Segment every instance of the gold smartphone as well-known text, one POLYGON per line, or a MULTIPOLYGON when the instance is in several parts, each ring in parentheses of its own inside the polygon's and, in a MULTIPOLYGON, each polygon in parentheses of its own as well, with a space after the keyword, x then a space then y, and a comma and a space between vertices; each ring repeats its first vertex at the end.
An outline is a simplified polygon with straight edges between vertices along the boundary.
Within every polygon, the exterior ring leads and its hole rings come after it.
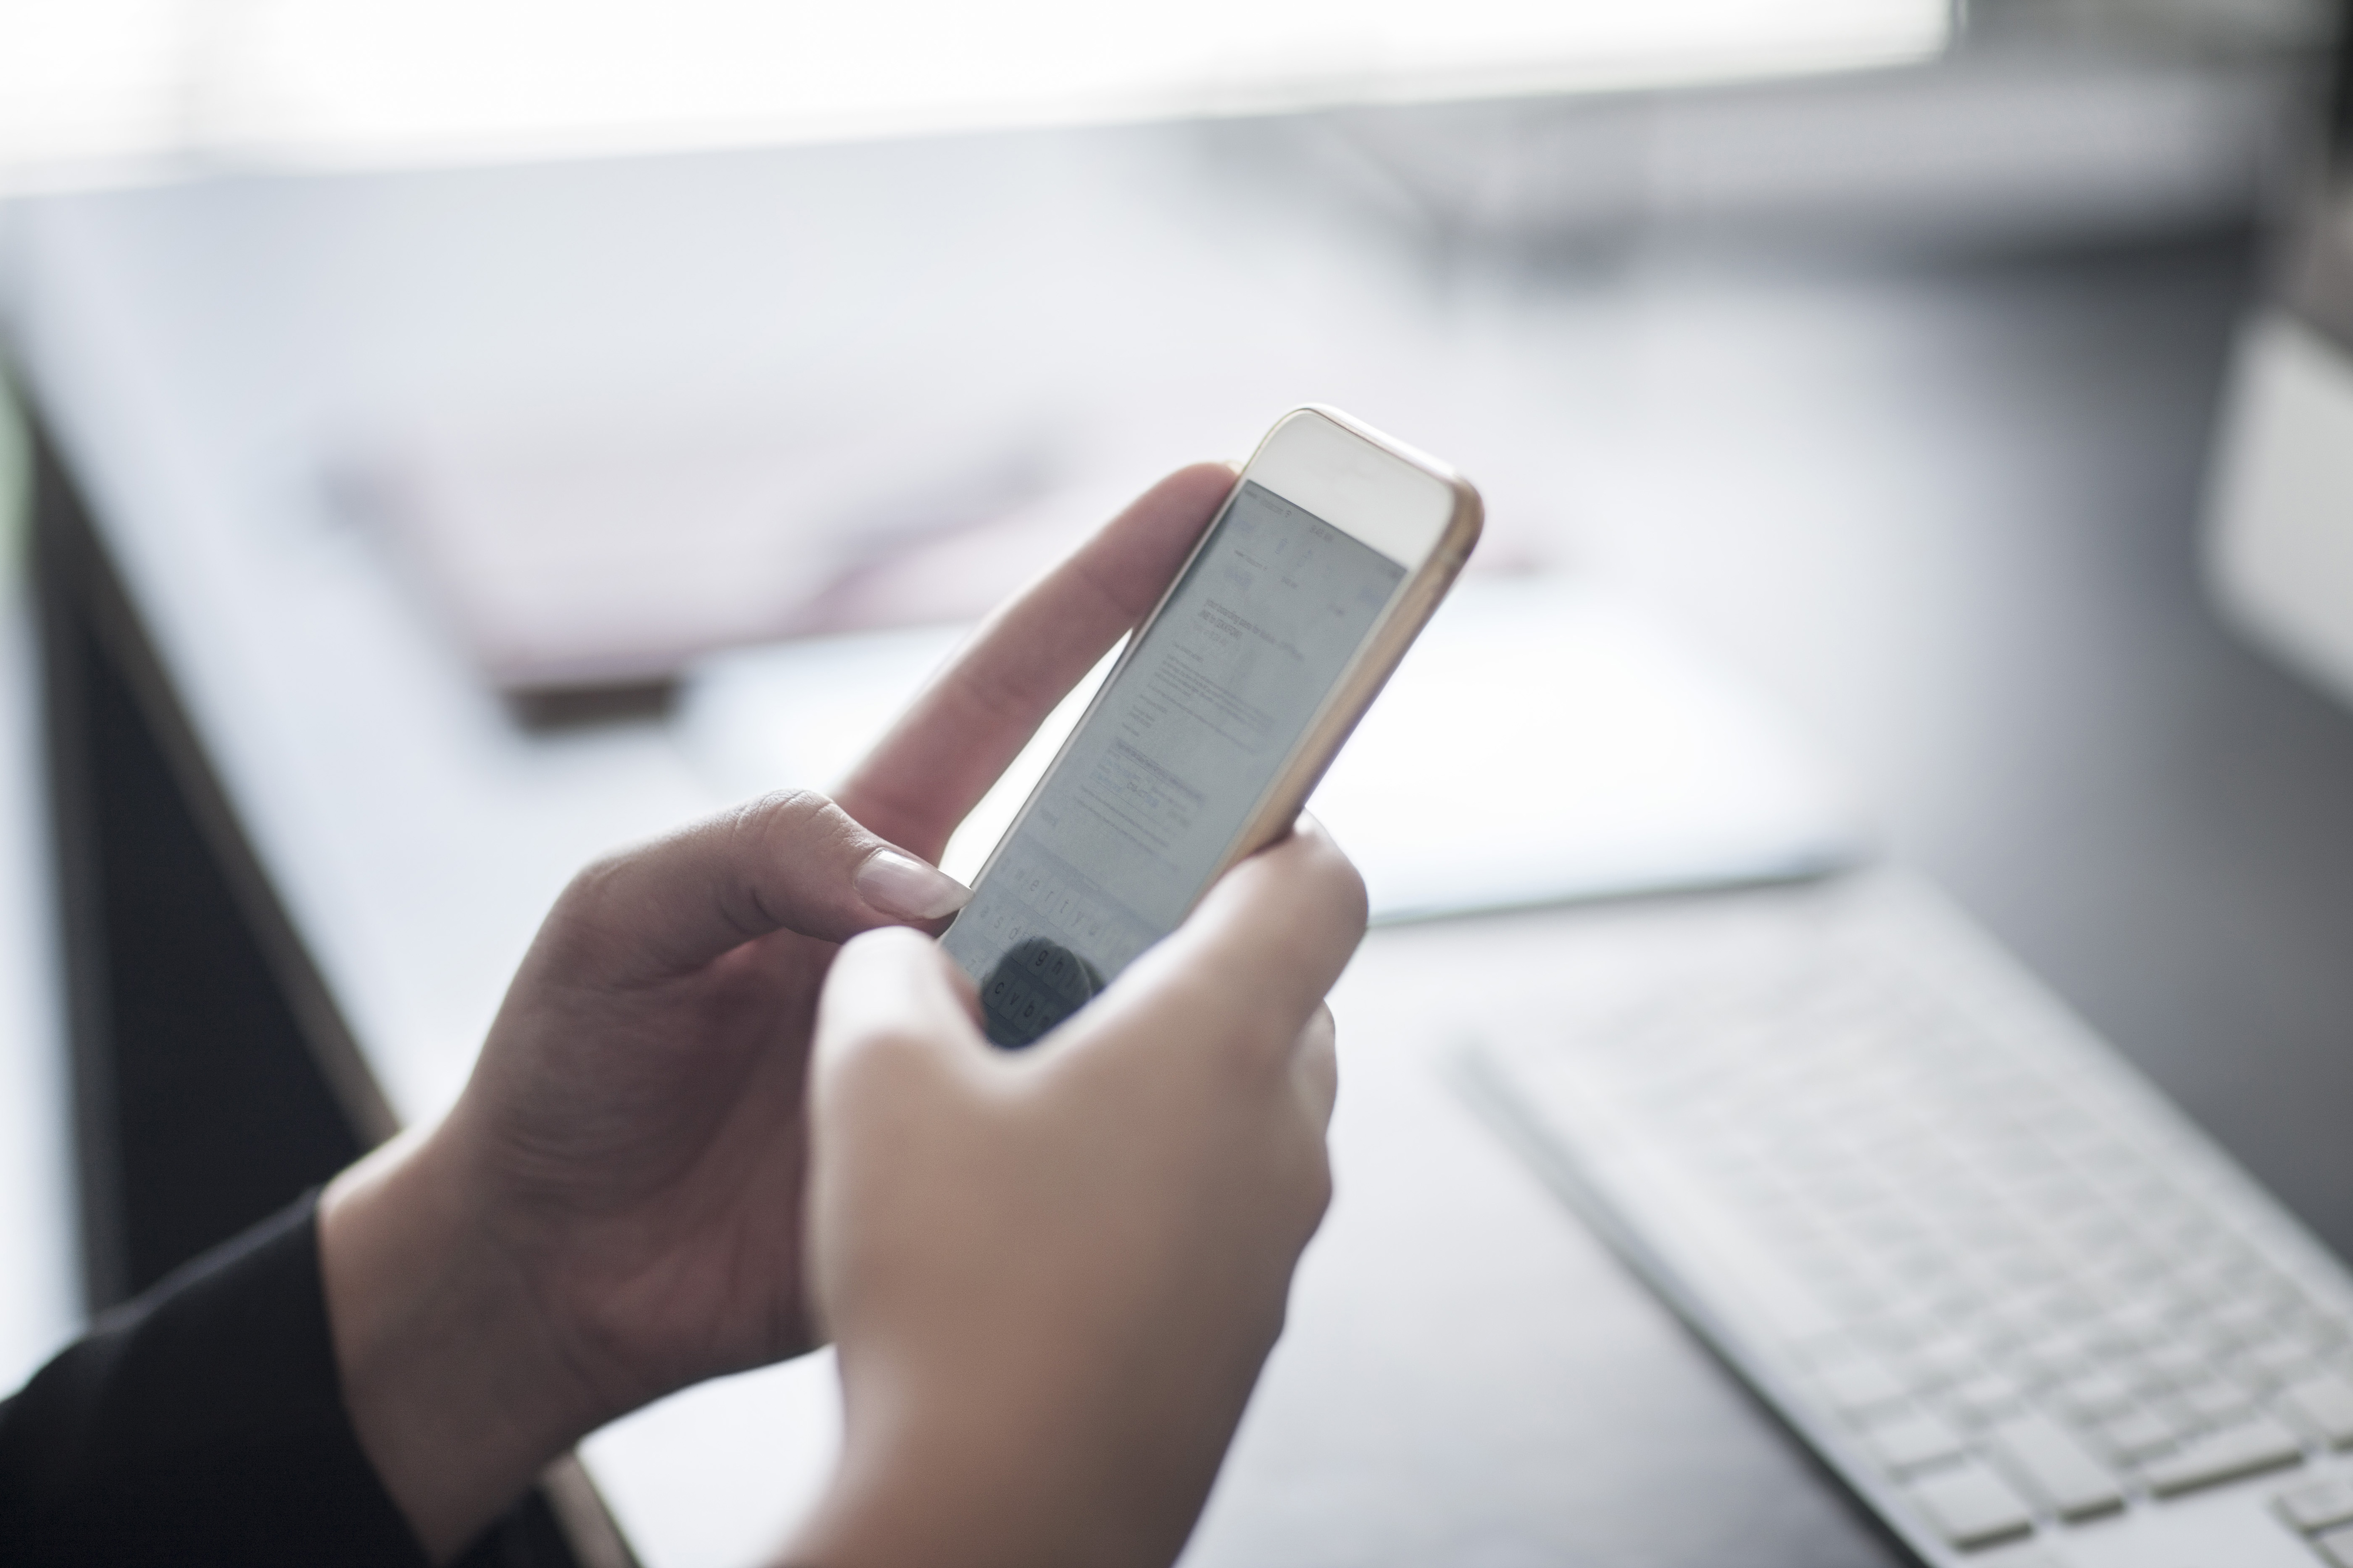
POLYGON ((1480 495, 1451 468, 1332 408, 1310 405, 1283 416, 1262 440, 1167 593, 1137 632, 976 879, 973 896, 942 942, 979 987, 988 1037, 1001 1047, 1027 1047, 1079 1009, 1138 954, 1174 929, 1229 866, 1287 832, 1324 773, 1455 579, 1482 531, 1480 495))

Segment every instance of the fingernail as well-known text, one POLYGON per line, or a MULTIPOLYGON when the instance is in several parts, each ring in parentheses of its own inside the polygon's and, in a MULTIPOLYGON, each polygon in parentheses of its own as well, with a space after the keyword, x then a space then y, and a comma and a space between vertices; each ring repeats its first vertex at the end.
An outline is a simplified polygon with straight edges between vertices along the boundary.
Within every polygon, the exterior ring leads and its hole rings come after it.
POLYGON ((873 909, 907 920, 934 920, 960 910, 972 895, 965 886, 926 863, 893 849, 882 848, 871 854, 856 876, 854 884, 861 898, 873 909))

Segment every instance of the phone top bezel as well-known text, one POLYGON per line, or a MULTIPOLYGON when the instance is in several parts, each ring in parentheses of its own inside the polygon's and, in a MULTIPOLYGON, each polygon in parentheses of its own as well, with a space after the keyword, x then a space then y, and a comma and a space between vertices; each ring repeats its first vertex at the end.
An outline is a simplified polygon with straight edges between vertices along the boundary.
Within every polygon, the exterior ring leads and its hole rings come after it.
MULTIPOLYGON (((1288 831, 1326 769, 1458 575, 1483 529, 1483 501, 1474 487, 1449 466, 1329 405, 1310 403, 1288 412, 1270 427, 1155 605, 1128 635, 1125 646, 973 879, 976 891, 988 878, 1066 761, 1078 737, 1095 718, 1156 621, 1249 483, 1257 483, 1407 567, 1405 577, 1289 752, 1237 835, 1195 895, 1195 902, 1236 863, 1288 831), (1344 518, 1329 515, 1262 479, 1269 454, 1283 433, 1322 435, 1325 425, 1393 465, 1388 471, 1419 489, 1418 479, 1435 481, 1446 498, 1446 508, 1426 545, 1427 524, 1416 520, 1409 532, 1378 529, 1393 549, 1367 538, 1344 518), (1419 552, 1410 558, 1395 552, 1398 547, 1419 552), (1321 426, 1299 426, 1304 417, 1321 426)), ((1279 467, 1276 474, 1331 504, 1345 497, 1345 487, 1322 489, 1279 467)))
POLYGON ((1307 405, 1282 416, 1269 431, 1240 476, 1413 571, 1441 543, 1457 508, 1458 476, 1440 462, 1378 434, 1337 409, 1307 405))

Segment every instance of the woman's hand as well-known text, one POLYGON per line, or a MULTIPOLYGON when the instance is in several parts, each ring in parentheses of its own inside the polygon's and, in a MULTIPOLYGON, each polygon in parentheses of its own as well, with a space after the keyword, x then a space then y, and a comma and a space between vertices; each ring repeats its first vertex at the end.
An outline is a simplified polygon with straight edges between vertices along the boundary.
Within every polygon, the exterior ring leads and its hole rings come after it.
POLYGON ((936 930, 963 891, 931 868, 951 832, 1067 689, 1155 603, 1234 480, 1230 468, 1205 464, 1171 476, 987 623, 844 784, 835 803, 808 794, 771 797, 588 868, 562 895, 517 973, 462 1098, 442 1123, 391 1144, 333 1183, 320 1208, 322 1269, 344 1395, 364 1448, 432 1556, 447 1560, 512 1502, 547 1462, 602 1423, 691 1382, 801 1352, 815 1342, 802 1272, 807 1066, 817 999, 841 941, 881 925, 936 930))
POLYGON ((813 1305, 836 1335, 845 1396, 847 1445, 833 1487, 786 1559, 831 1568, 928 1563, 1034 1568, 1168 1563, 1187 1537, 1282 1318, 1293 1270, 1329 1198, 1324 1132, 1335 1093, 1332 1021, 1322 1002, 1365 929, 1362 882, 1320 829, 1303 830, 1235 868, 1177 932, 1148 952, 1085 1010, 1023 1055, 997 1052, 982 1037, 970 985, 934 944, 907 932, 876 931, 849 944, 828 980, 818 1018, 806 1268, 813 1305))

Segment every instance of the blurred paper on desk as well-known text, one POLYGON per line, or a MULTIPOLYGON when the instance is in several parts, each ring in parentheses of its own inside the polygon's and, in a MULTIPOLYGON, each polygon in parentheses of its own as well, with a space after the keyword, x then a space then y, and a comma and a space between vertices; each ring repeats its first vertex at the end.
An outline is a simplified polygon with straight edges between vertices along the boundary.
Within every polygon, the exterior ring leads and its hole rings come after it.
MULTIPOLYGON (((1310 804, 1365 873, 1376 921, 1397 921, 1554 901, 1788 878, 1825 871, 1862 855, 1866 838, 1848 794, 1777 721, 1638 609, 1573 578, 1534 576, 1463 580, 1397 673, 1310 804)), ((725 791, 745 795, 785 786, 831 787, 963 637, 960 628, 930 628, 807 642, 711 659, 690 679, 679 719, 682 743, 725 791)), ((950 845, 943 865, 969 880, 1084 707, 1084 687, 1058 710, 950 845)))
POLYGON ((1856 858, 1864 840, 1856 812, 1829 773, 1761 704, 1745 695, 1634 606, 1573 582, 1533 577, 1471 580, 1460 585, 1337 759, 1310 806, 1364 870, 1377 920, 1814 874, 1856 858))
POLYGON ((1049 489, 1043 449, 1022 434, 968 420, 956 430, 909 429, 903 422, 877 417, 831 430, 805 417, 758 424, 734 417, 558 424, 512 431, 415 434, 341 474, 392 541, 492 686, 514 693, 666 681, 692 658, 717 649, 782 637, 974 614, 976 606, 914 591, 877 595, 873 578, 901 579, 938 542, 1018 521, 1049 489))

